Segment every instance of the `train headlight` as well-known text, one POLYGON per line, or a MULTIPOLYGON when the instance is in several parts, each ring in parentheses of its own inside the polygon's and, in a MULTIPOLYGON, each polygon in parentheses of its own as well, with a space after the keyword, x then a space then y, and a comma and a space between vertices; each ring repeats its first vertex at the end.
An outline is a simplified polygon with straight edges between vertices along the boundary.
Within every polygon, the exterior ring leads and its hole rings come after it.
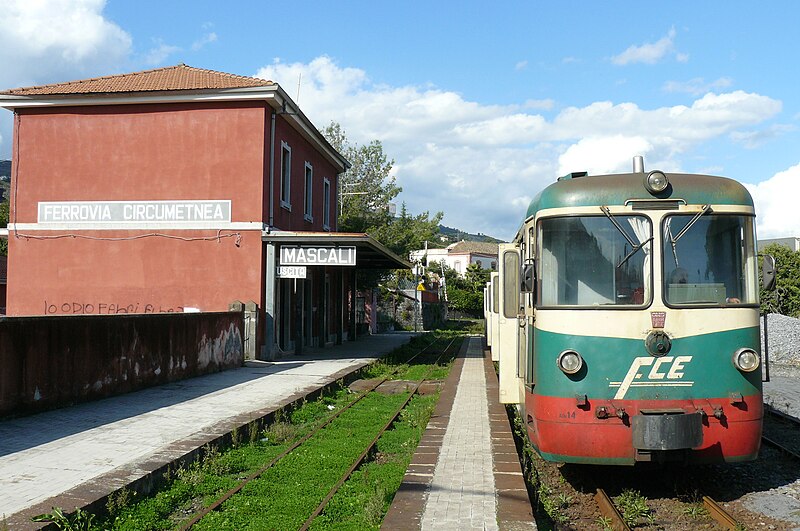
POLYGON ((656 170, 649 172, 645 178, 645 188, 652 194, 657 194, 663 192, 669 184, 668 178, 663 172, 656 170))
POLYGON ((557 362, 558 367, 566 374, 574 374, 581 370, 583 366, 583 361, 580 355, 575 350, 565 350, 558 355, 557 362))
POLYGON ((753 350, 749 348, 740 348, 733 354, 733 363, 736 368, 744 372, 751 372, 757 369, 760 363, 758 354, 753 350))

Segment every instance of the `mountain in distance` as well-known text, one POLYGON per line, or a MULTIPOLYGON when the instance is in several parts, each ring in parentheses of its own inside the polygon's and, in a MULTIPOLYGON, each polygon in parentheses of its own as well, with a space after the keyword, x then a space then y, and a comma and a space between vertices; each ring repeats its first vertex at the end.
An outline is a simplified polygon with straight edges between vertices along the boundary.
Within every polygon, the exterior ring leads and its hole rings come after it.
POLYGON ((458 242, 463 240, 466 241, 486 242, 495 243, 504 243, 503 241, 481 233, 473 234, 461 231, 461 230, 440 225, 439 228, 441 242, 446 244, 458 242))

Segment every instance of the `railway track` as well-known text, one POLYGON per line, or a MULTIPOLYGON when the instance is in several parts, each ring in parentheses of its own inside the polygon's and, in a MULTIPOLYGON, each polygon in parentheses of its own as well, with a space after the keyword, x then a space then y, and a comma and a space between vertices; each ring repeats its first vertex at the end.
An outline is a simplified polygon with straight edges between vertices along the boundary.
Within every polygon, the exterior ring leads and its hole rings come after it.
MULTIPOLYGON (((615 531, 630 531, 631 528, 622 513, 616 506, 613 501, 602 488, 598 488, 594 498, 607 526, 615 531)), ((734 530, 740 527, 737 521, 715 501, 708 496, 702 496, 703 508, 708 512, 709 516, 725 529, 734 530)))
POLYGON ((373 382, 352 401, 334 414, 256 471, 219 497, 215 501, 198 512, 180 527, 181 531, 191 529, 209 514, 215 511, 225 510, 223 504, 238 494, 248 485, 260 478, 269 470, 321 432, 328 426, 351 410, 383 384, 391 379, 404 367, 424 357, 436 357, 422 379, 416 382, 405 399, 348 469, 335 483, 300 528, 302 530, 308 529, 315 518, 320 515, 336 493, 347 480, 366 460, 383 434, 390 429, 431 373, 444 358, 454 355, 454 346, 460 346, 459 338, 453 338, 441 349, 434 349, 435 345, 445 340, 436 340, 430 343, 406 360, 394 360, 403 363, 385 376, 373 382))
POLYGON ((788 457, 800 463, 800 420, 784 413, 764 403, 764 433, 762 436, 763 443, 778 450, 788 457))

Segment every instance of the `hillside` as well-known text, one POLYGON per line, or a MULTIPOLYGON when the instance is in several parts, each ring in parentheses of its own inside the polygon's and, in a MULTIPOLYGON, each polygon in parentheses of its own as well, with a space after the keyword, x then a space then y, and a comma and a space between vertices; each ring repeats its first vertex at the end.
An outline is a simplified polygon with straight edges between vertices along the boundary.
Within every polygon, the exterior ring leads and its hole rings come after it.
POLYGON ((457 242, 462 240, 467 241, 498 243, 503 243, 503 241, 481 233, 474 234, 461 231, 461 230, 440 225, 439 228, 442 242, 446 244, 457 242))

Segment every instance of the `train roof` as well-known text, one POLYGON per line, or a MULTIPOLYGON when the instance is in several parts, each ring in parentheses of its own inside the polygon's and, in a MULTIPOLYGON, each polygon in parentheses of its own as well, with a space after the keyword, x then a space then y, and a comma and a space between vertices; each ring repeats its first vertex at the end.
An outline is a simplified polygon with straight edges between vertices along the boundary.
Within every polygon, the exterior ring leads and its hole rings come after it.
POLYGON ((583 174, 573 174, 563 177, 540 192, 530 203, 526 217, 534 216, 536 212, 542 209, 602 205, 623 205, 627 200, 682 199, 688 204, 716 204, 753 206, 753 200, 746 188, 735 180, 723 177, 698 174, 665 173, 671 183, 663 193, 652 195, 646 190, 644 184, 646 173, 632 173, 590 176, 583 174))

